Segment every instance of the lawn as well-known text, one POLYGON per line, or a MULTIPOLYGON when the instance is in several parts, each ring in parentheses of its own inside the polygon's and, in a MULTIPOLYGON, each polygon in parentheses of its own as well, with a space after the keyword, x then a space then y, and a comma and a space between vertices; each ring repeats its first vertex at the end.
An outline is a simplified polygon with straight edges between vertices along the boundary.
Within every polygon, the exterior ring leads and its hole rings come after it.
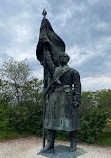
MULTIPOLYGON (((105 146, 110 146, 111 148, 111 126, 106 126, 104 129, 102 134, 99 140, 98 140, 94 143, 100 145, 105 146)), ((16 138, 22 137, 26 137, 30 135, 32 134, 24 133, 20 133, 16 131, 10 131, 6 132, 4 131, 0 131, 0 140, 4 140, 16 138)), ((69 139, 67 138, 65 139, 63 140, 65 140, 69 139)))
POLYGON ((96 141, 96 144, 100 145, 109 146, 111 147, 111 126, 106 126, 104 129, 102 134, 99 140, 96 141))
POLYGON ((26 133, 20 133, 16 131, 1 131, 0 129, 0 140, 5 140, 17 138, 24 137, 26 137, 30 135, 26 133))

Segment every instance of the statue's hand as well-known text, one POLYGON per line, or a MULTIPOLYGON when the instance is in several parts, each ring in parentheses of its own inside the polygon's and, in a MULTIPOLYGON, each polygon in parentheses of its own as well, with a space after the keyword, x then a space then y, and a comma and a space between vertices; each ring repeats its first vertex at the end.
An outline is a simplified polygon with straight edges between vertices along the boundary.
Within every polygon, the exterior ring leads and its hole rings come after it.
POLYGON ((76 101, 73 102, 74 107, 78 107, 79 105, 80 104, 76 101))
POLYGON ((43 91, 42 97, 43 96, 44 99, 46 97, 46 95, 43 91))
POLYGON ((48 50, 48 49, 47 45, 44 45, 44 48, 47 52, 48 50))
POLYGON ((42 96, 45 98, 47 94, 47 87, 43 92, 42 96))

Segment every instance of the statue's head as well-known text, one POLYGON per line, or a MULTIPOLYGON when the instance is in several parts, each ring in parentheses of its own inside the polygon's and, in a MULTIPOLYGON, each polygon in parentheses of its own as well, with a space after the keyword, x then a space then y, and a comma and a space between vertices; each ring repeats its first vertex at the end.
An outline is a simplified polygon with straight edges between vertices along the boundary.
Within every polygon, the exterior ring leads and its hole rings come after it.
POLYGON ((70 59, 69 55, 68 54, 63 52, 63 53, 60 54, 59 59, 61 66, 63 64, 67 64, 70 59))

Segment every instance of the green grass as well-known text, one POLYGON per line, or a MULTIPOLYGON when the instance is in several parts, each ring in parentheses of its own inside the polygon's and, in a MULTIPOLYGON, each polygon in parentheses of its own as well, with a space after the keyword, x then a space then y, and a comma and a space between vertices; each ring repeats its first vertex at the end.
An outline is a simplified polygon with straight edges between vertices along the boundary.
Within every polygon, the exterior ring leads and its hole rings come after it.
MULTIPOLYGON (((104 146, 110 146, 111 148, 111 126, 106 126, 108 127, 105 127, 101 136, 100 139, 95 142, 95 144, 101 145, 104 146)), ((0 140, 4 140, 17 138, 30 136, 32 134, 25 133, 27 132, 22 133, 16 132, 18 131, 6 131, 8 132, 4 131, 0 131, 0 140)), ((69 137, 67 132, 65 132, 57 131, 56 139, 61 139, 61 135, 62 136, 62 140, 67 141, 65 140, 69 140, 69 137)))
POLYGON ((111 148, 111 126, 106 126, 108 127, 105 127, 101 136, 99 140, 96 141, 96 144, 106 146, 110 146, 111 148))
POLYGON ((28 133, 20 133, 16 131, 0 131, 0 140, 5 140, 17 138, 30 136, 29 135, 28 133))
POLYGON ((103 130, 103 132, 111 132, 111 124, 110 126, 106 126, 103 130))

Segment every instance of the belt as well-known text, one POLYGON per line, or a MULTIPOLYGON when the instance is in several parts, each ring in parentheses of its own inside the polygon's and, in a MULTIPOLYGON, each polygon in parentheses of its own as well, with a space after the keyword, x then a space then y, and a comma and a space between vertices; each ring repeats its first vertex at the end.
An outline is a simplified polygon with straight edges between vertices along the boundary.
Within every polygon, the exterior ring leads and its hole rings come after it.
POLYGON ((72 92, 72 86, 71 85, 67 85, 59 84, 61 85, 57 84, 55 87, 54 93, 55 92, 66 92, 67 93, 72 92))

